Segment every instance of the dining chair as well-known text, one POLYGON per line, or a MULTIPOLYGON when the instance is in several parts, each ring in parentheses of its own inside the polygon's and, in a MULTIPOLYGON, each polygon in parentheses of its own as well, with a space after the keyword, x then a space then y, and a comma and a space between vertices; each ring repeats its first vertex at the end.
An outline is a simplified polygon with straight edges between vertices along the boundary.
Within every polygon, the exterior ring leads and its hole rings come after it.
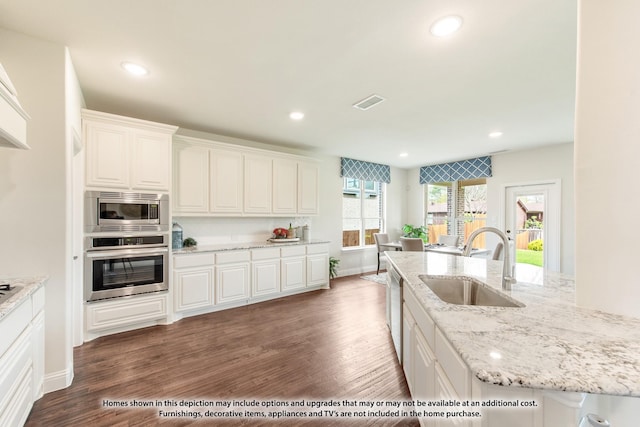
MULTIPOLYGON (((377 249, 377 253, 378 259, 377 270, 376 274, 379 274, 380 268, 381 259, 381 255, 386 249, 380 245, 390 241, 389 235, 385 233, 375 233, 373 234, 377 249)), ((384 254, 382 254, 382 258, 386 263, 386 258, 384 254)))
POLYGON ((401 238, 400 240, 402 251, 424 251, 424 243, 422 239, 418 238, 401 238))
POLYGON ((502 242, 498 242, 495 247, 493 252, 492 259, 495 260, 500 260, 504 244, 502 242))
POLYGON ((438 238, 438 242, 439 244, 443 244, 447 246, 457 247, 459 242, 459 236, 453 235, 440 235, 438 238))

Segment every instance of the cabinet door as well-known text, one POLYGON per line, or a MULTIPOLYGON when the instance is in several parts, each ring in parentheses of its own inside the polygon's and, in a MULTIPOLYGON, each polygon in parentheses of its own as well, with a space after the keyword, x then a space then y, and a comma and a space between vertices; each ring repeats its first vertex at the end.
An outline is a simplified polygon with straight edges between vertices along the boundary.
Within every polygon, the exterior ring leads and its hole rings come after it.
POLYGON ((402 363, 403 369, 408 386, 411 393, 414 398, 413 373, 414 336, 415 321, 410 311, 406 305, 403 305, 402 347, 402 363))
POLYGON ((273 164, 273 188, 272 211, 275 214, 295 214, 297 211, 297 162, 294 160, 278 159, 274 159, 273 164))
POLYGON ((273 260, 258 261, 252 263, 252 274, 251 278, 252 284, 252 296, 262 296, 274 294, 280 292, 280 259, 275 259, 273 260))
POLYGON ((209 149, 202 147, 176 142, 174 145, 174 169, 173 192, 172 196, 173 200, 174 213, 206 213, 209 209, 209 149))
POLYGON ((272 185, 272 161, 271 157, 252 155, 244 155, 244 212, 255 214, 271 214, 272 185))
POLYGON ((281 259, 281 277, 282 291, 304 288, 306 286, 305 257, 294 257, 290 258, 285 258, 281 259))
POLYGON ((32 324, 33 324, 32 335, 33 361, 33 401, 40 399, 44 392, 45 358, 45 341, 44 310, 41 310, 34 318, 32 324))
POLYGON ((136 131, 133 134, 133 157, 131 169, 133 182, 132 183, 132 189, 169 191, 170 173, 171 168, 170 157, 171 135, 150 132, 136 131))
POLYGON ((249 297, 249 263, 239 263, 237 264, 220 265, 216 266, 216 304, 220 304, 229 302, 245 300, 249 297))
POLYGON ((318 174, 318 168, 315 164, 305 163, 298 163, 298 191, 297 210, 299 214, 313 215, 318 214, 319 208, 318 174))
MULTIPOLYGON (((436 400, 447 400, 445 401, 453 400, 457 401, 461 398, 456 394, 455 390, 449 381, 445 373, 437 362, 434 364, 435 380, 435 386, 434 391, 436 400)), ((434 418, 434 425, 438 427, 451 426, 469 426, 470 422, 466 419, 458 418, 444 419, 446 418, 434 418)))
POLYGON ((86 149, 86 186, 92 186, 118 188, 129 188, 130 182, 130 138, 131 134, 128 128, 110 124, 92 122, 88 120, 84 122, 86 149))
POLYGON ((324 284, 328 284, 329 280, 329 273, 328 269, 329 267, 327 254, 316 254, 318 255, 307 256, 307 286, 311 286, 324 284))
POLYGON ((208 307, 214 305, 213 268, 198 268, 200 269, 176 270, 174 273, 174 306, 175 311, 183 311, 192 309, 208 307))
POLYGON ((428 344, 420 329, 416 326, 413 330, 413 391, 412 396, 421 400, 432 400, 436 399, 435 386, 435 357, 434 353, 428 344))
POLYGON ((210 211, 213 213, 242 213, 243 207, 243 158, 242 153, 233 151, 217 150, 210 150, 210 211))

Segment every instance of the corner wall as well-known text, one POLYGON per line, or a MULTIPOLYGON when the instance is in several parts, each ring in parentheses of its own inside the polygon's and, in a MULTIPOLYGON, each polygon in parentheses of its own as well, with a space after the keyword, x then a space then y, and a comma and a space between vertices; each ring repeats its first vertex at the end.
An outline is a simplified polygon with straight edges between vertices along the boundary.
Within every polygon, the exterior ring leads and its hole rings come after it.
POLYGON ((30 117, 27 129, 27 139, 31 150, 0 149, 0 229, 3 243, 0 247, 0 275, 7 277, 45 275, 49 277, 45 285, 46 302, 45 309, 45 392, 68 386, 73 374, 69 316, 71 310, 69 290, 69 242, 67 193, 68 167, 65 107, 65 47, 0 28, 0 59, 18 92, 18 100, 30 117))

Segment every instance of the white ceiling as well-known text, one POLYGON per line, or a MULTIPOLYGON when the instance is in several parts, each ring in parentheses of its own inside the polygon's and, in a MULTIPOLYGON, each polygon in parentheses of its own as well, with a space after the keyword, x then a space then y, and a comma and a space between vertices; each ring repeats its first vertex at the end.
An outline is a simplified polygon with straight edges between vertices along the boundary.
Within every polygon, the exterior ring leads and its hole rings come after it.
POLYGON ((577 0, 218 0, 0 0, 0 26, 68 46, 88 108, 167 123, 190 129, 250 139, 280 145, 319 150, 324 153, 389 164, 405 168, 476 156, 507 149, 518 149, 573 141, 575 82, 577 0), (462 29, 447 39, 432 37, 428 29, 436 18, 453 13, 463 17, 462 29), (119 67, 122 61, 138 62, 151 70, 147 77, 133 79, 119 67), (356 110, 352 104, 374 93, 387 100, 367 111, 356 110), (287 117, 294 110, 305 112, 305 119, 296 123, 287 117), (505 133, 500 139, 489 139, 488 133, 497 129, 505 133), (405 158, 398 157, 402 150, 410 154, 405 158))

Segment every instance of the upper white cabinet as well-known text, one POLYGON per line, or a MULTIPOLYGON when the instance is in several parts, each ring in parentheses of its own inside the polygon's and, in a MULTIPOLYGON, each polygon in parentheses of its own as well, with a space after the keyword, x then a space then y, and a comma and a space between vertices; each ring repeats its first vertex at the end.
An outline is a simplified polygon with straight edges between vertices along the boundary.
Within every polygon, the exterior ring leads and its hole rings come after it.
POLYGON ((310 163, 304 163, 300 162, 298 165, 298 191, 297 210, 299 214, 312 215, 318 214, 319 209, 318 176, 318 169, 317 165, 310 163))
POLYGON ((168 191, 170 187, 171 155, 171 137, 178 127, 88 110, 82 110, 83 133, 86 149, 86 187, 116 188, 138 190, 168 191))
POLYGON ((173 143, 173 214, 178 215, 271 216, 314 215, 318 214, 319 199, 318 186, 318 166, 314 161, 297 156, 256 149, 183 136, 176 136, 173 143))
POLYGON ((30 148, 27 144, 27 121, 29 117, 18 102, 17 93, 7 74, 0 63, 0 147, 6 147, 26 149, 30 148))
POLYGON ((298 162, 290 159, 274 159, 273 164, 273 205, 272 210, 274 214, 297 214, 297 196, 298 174, 298 162))
POLYGON ((223 150, 213 149, 210 153, 210 210, 213 213, 240 214, 243 212, 243 159, 241 153, 230 150, 223 150))

